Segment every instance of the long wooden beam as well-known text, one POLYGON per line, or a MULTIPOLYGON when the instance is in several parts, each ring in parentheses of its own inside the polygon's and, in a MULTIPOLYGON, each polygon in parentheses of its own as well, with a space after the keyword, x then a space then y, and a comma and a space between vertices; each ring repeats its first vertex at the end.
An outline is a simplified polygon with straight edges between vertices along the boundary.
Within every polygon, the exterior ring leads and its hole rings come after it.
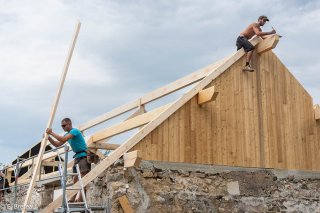
POLYGON ((275 34, 273 35, 272 35, 268 37, 261 42, 259 44, 256 49, 257 49, 257 53, 260 54, 261 54, 270 50, 274 48, 275 48, 278 43, 280 38, 279 35, 275 34))
MULTIPOLYGON (((175 102, 167 109, 150 122, 136 134, 130 138, 117 149, 114 151, 87 174, 82 178, 84 187, 91 182, 95 178, 103 172, 126 152, 130 150, 133 146, 137 144, 153 130, 194 96, 206 86, 221 74, 245 54, 243 48, 235 53, 219 66, 211 70, 210 74, 197 84, 188 92, 185 94, 175 102)), ((62 196, 60 196, 46 207, 42 212, 51 212, 60 205, 62 200, 62 196)), ((259 41, 256 36, 252 41, 253 45, 256 45, 259 41)), ((67 196, 69 198, 77 192, 68 191, 67 196)), ((79 187, 79 183, 75 183, 75 187, 79 187)))
MULTIPOLYGON (((48 122, 46 128, 51 128, 55 115, 60 98, 60 97, 63 87, 67 73, 70 63, 73 52, 76 42, 80 29, 81 23, 78 21, 76 25, 74 36, 73 36, 69 51, 64 65, 63 70, 58 88, 52 107, 48 122)), ((45 151, 46 142, 48 138, 48 134, 46 132, 44 137, 41 143, 41 147, 39 153, 36 163, 33 175, 29 186, 23 207, 22 212, 25 213, 27 212, 27 207, 30 201, 32 192, 36 179, 37 176, 39 172, 42 159, 43 155, 45 151)))
POLYGON ((160 114, 168 108, 169 108, 172 103, 166 105, 153 110, 144 114, 137 116, 133 118, 107 128, 92 135, 92 142, 97 142, 107 138, 110 137, 117 135, 126 131, 128 131, 141 126, 145 124, 150 122, 152 120, 158 115, 160 114))
POLYGON ((107 143, 101 142, 103 143, 98 142, 97 143, 93 143, 90 147, 91 148, 100 149, 113 150, 117 149, 120 145, 121 144, 113 144, 107 143))

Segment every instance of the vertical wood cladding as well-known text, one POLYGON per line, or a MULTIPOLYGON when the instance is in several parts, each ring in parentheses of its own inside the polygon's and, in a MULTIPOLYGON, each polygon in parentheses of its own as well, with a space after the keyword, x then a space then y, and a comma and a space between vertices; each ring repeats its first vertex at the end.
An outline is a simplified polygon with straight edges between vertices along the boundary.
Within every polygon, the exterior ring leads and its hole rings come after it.
POLYGON ((311 170, 320 170, 320 154, 320 123, 314 119, 312 98, 271 50, 259 56, 255 54, 252 62, 257 71, 251 73, 241 71, 245 61, 244 57, 234 64, 220 76, 206 87, 214 85, 219 94, 216 101, 207 103, 201 106, 197 104, 197 97, 195 96, 135 146, 132 150, 140 149, 144 159, 165 161, 253 167, 311 170))

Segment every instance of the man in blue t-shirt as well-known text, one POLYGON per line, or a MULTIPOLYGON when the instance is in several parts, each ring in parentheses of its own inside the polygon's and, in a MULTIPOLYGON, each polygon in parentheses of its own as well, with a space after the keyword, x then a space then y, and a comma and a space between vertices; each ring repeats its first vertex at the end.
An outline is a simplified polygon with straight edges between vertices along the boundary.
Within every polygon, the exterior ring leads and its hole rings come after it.
MULTIPOLYGON (((77 165, 78 163, 81 174, 81 178, 89 172, 91 168, 91 164, 88 163, 86 157, 87 159, 87 152, 86 152, 88 148, 82 134, 78 129, 74 128, 72 128, 72 122, 70 118, 64 118, 61 122, 61 126, 65 132, 68 132, 63 136, 61 136, 53 132, 50 128, 46 130, 46 132, 49 136, 48 138, 49 142, 55 146, 55 147, 59 147, 68 141, 72 149, 76 154, 72 157, 76 158, 74 160, 73 172, 76 173, 76 163, 77 165), (52 139, 55 138, 56 140, 52 139)), ((79 199, 75 200, 76 195, 69 200, 72 202, 74 201, 79 202, 83 202, 82 197, 80 192, 79 199)), ((78 180, 78 176, 73 176, 73 180, 75 184, 78 180)))

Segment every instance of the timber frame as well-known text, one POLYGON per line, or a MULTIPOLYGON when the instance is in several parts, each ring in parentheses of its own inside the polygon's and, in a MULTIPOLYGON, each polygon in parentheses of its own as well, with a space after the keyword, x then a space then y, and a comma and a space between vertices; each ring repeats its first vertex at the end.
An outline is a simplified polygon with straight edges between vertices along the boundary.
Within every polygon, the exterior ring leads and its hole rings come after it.
MULTIPOLYGON (((131 110, 138 108, 158 99, 190 85, 195 84, 191 90, 190 90, 173 103, 155 110, 159 111, 155 116, 146 122, 139 122, 139 119, 135 118, 136 127, 141 127, 137 133, 123 143, 108 156, 92 169, 87 175, 83 177, 83 185, 85 186, 126 153, 136 144, 165 120, 189 100, 203 90, 211 81, 219 76, 235 62, 239 60, 245 53, 242 49, 214 64, 212 64, 183 78, 149 93, 134 101, 115 109, 84 124, 79 126, 79 130, 83 131, 102 123, 108 120, 131 110)), ((114 135, 108 133, 112 127, 110 127, 100 132, 94 133, 90 138, 89 143, 102 141, 114 135)), ((60 205, 62 201, 62 197, 60 196, 45 208, 42 212, 51 212, 60 205)), ((262 46, 261 49, 270 48, 268 45, 265 45, 266 42, 270 43, 269 40, 262 40, 257 36, 250 41, 255 45, 262 46)), ((69 198, 77 192, 67 192, 67 197, 69 198)), ((126 124, 121 124, 120 122, 119 127, 125 128, 126 124)), ((74 186, 77 187, 77 182, 74 186)))
MULTIPOLYGON (((141 161, 141 157, 139 152, 135 151, 128 153, 136 145, 180 108, 195 96, 197 96, 198 105, 203 106, 210 102, 215 100, 220 93, 214 86, 208 86, 210 83, 221 75, 243 56, 246 53, 241 49, 233 54, 217 62, 173 82, 165 86, 148 93, 133 101, 123 105, 100 116, 78 126, 79 130, 84 133, 86 131, 98 125, 105 125, 105 122, 117 117, 126 113, 131 113, 128 117, 121 122, 112 125, 93 133, 85 138, 88 146, 92 150, 100 156, 100 161, 87 175, 82 178, 84 187, 104 171, 118 159, 124 156, 127 167, 134 166, 141 161), (194 86, 179 98, 172 103, 165 104, 149 111, 146 111, 146 105, 165 96, 167 96, 190 85, 194 86), (132 137, 120 144, 115 144, 109 143, 112 137, 129 131, 136 130, 132 137), (99 150, 113 150, 107 157, 99 150)), ((279 35, 272 35, 263 40, 259 37, 255 37, 250 41, 256 48, 259 55, 267 52, 276 47, 279 40, 279 35)), ((52 212, 61 204, 62 198, 60 196, 45 208, 41 212, 52 212)), ((57 153, 50 152, 43 155, 43 164, 56 165, 45 160, 56 158, 57 153)), ((36 176, 36 180, 49 178, 58 177, 58 172, 51 173, 36 176)), ((24 162, 23 166, 31 169, 33 164, 30 158, 24 162)), ((25 177, 19 180, 19 184, 25 184, 30 182, 29 178, 25 177)), ((67 194, 68 199, 78 192, 70 190, 67 194)), ((319 119, 319 110, 315 108, 315 119, 319 119)), ((64 153, 63 146, 57 150, 60 154, 64 153)), ((71 169, 73 162, 68 162, 68 169, 71 169)), ((73 186, 77 187, 78 183, 73 186)))

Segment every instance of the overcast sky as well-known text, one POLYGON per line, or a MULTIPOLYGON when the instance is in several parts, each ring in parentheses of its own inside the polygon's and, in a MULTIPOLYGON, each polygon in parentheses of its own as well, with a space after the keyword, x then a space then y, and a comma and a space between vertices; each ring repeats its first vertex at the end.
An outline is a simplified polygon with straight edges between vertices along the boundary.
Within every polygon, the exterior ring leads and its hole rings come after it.
POLYGON ((54 123, 55 132, 61 132, 59 124, 62 117, 71 117, 76 125, 80 124, 123 104, 133 100, 150 91, 173 81, 235 52, 235 40, 240 31, 262 14, 266 14, 271 21, 264 26, 263 30, 269 31, 273 25, 283 37, 274 51, 314 99, 314 103, 320 103, 320 43, 320 1, 292 0, 271 0, 267 1, 241 0, 228 1, 198 0, 158 0, 86 1, 82 0, 74 1, 36 1, 0 0, 0 114, 0 162, 7 163, 40 139, 46 126, 52 104, 76 22, 80 20, 82 25, 54 123))

